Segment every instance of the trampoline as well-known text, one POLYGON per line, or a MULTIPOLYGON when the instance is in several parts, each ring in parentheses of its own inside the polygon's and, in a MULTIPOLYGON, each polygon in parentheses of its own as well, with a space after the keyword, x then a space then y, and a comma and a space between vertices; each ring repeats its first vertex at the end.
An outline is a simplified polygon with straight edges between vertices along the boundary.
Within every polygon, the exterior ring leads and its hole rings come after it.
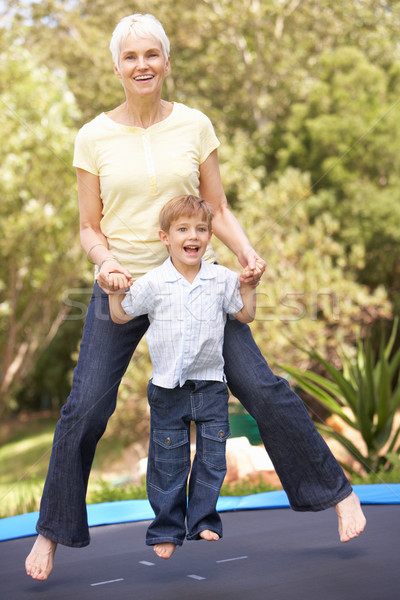
POLYGON ((235 499, 221 498, 220 508, 224 528, 224 538, 217 542, 198 541, 186 542, 168 561, 160 559, 144 543, 146 527, 146 501, 138 501, 138 520, 131 522, 126 518, 127 504, 118 502, 89 508, 92 520, 112 522, 109 512, 111 504, 115 520, 121 519, 125 523, 92 526, 91 543, 87 548, 75 549, 59 546, 56 553, 54 570, 47 582, 34 581, 26 575, 23 568, 24 560, 32 545, 30 522, 36 522, 36 513, 0 520, 0 576, 0 599, 5 600, 23 600, 34 598, 42 600, 100 599, 171 600, 177 598, 195 600, 205 599, 288 600, 299 598, 310 600, 399 600, 400 592, 400 485, 354 486, 361 500, 368 522, 366 531, 357 539, 345 544, 340 543, 337 534, 337 519, 333 509, 314 513, 298 513, 287 508, 287 499, 282 491, 235 499), (19 531, 21 521, 25 521, 25 533, 19 531))

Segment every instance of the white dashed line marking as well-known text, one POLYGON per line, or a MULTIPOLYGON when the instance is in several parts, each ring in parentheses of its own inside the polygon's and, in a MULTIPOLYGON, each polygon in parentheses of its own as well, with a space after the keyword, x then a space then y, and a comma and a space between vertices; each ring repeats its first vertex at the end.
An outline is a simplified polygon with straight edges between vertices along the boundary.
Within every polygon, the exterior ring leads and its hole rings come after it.
MULTIPOLYGON (((90 584, 92 587, 109 584, 120 582, 125 580, 122 578, 118 578, 120 579, 116 579, 105 581, 90 584)), ((216 563, 223 563, 240 560, 248 559, 248 556, 240 556, 238 557, 234 557, 226 559, 218 560, 217 559, 216 563)), ((190 574, 186 577, 199 581, 207 579, 205 577, 194 574, 190 574)), ((150 567, 155 566, 155 563, 147 561, 139 561, 139 564, 150 567)))
POLYGON ((233 561, 239 560, 246 559, 249 557, 247 556, 239 556, 241 557, 236 557, 222 560, 218 560, 215 562, 220 563, 221 563, 233 561))
POLYGON ((122 578, 118 578, 120 579, 117 579, 106 581, 95 583, 90 584, 92 587, 95 586, 103 585, 113 583, 119 582, 125 580, 122 578))

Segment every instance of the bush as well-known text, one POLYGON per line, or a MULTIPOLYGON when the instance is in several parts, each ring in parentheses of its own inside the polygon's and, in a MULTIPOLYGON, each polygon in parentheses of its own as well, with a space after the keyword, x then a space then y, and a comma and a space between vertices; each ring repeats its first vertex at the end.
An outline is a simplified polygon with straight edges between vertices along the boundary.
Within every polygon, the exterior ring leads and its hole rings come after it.
MULTIPOLYGON (((399 445, 400 426, 394 431, 394 417, 400 405, 400 379, 399 375, 400 349, 393 353, 393 348, 398 327, 398 319, 396 319, 387 343, 382 332, 378 353, 374 351, 371 339, 359 340, 356 359, 342 356, 342 369, 336 368, 315 351, 307 352, 310 358, 327 372, 328 377, 319 375, 309 370, 301 370, 293 367, 283 366, 287 373, 292 376, 303 390, 318 400, 331 414, 335 414, 348 425, 360 432, 367 448, 365 455, 353 444, 350 438, 345 436, 326 424, 315 424, 320 432, 328 435, 339 441, 353 457, 368 473, 389 472, 396 468, 400 468, 399 445)), ((347 470, 354 474, 353 468, 349 465, 345 465, 347 470)))

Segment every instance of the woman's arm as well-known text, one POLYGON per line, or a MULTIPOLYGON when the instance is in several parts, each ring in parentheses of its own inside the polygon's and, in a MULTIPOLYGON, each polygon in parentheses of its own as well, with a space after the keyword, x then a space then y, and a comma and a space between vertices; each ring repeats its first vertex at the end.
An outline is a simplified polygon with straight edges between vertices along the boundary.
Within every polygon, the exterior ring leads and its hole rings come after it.
POLYGON ((101 231, 100 224, 102 216, 102 203, 100 195, 100 184, 99 177, 82 169, 78 168, 77 173, 79 207, 80 217, 80 231, 81 243, 83 248, 87 254, 89 259, 99 266, 100 270, 97 280, 100 286, 105 292, 109 294, 115 291, 113 282, 110 282, 108 277, 111 272, 116 272, 125 275, 127 279, 127 286, 131 284, 132 278, 128 270, 122 266, 112 255, 108 249, 108 244, 107 239, 101 231))
POLYGON ((237 257, 240 264, 244 267, 248 267, 252 273, 257 272, 257 281, 265 270, 265 261, 257 255, 240 225, 237 220, 229 209, 220 174, 217 150, 214 150, 200 166, 200 180, 199 193, 212 207, 214 211, 214 216, 212 224, 213 232, 237 257))

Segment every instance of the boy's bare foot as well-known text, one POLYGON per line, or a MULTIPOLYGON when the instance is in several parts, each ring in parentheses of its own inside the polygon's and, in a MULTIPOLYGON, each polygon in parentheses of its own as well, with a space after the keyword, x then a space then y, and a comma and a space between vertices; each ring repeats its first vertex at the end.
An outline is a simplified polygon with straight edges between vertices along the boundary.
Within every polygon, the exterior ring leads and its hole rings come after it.
POLYGON ((25 562, 26 573, 34 579, 45 581, 52 571, 55 551, 56 551, 57 543, 50 540, 39 534, 32 548, 32 549, 25 562))
POLYGON ((353 491, 349 496, 335 506, 335 510, 338 517, 338 524, 340 540, 342 542, 347 542, 356 537, 364 530, 366 524, 366 520, 361 507, 359 499, 353 491))
POLYGON ((202 539, 204 539, 208 541, 218 541, 220 538, 220 536, 215 532, 206 529, 200 532, 199 535, 202 539))
POLYGON ((176 544, 168 542, 163 542, 165 543, 159 543, 154 545, 154 552, 161 558, 165 559, 169 559, 174 552, 176 548, 176 544))

